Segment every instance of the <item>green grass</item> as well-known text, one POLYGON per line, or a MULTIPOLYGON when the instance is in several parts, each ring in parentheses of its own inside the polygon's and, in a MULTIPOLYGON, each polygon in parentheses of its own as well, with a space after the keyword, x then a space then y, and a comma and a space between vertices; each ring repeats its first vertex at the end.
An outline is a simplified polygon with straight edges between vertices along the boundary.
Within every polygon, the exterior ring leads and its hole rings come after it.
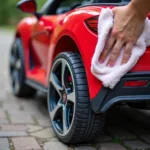
POLYGON ((13 145, 12 141, 9 137, 8 142, 9 140, 9 146, 10 150, 15 150, 14 146, 13 145))
POLYGON ((6 116, 6 118, 8 121, 12 121, 11 120, 10 116, 7 111, 5 112, 6 116))
POLYGON ((113 138, 112 141, 113 143, 117 143, 121 144, 122 143, 121 139, 117 138, 113 138))

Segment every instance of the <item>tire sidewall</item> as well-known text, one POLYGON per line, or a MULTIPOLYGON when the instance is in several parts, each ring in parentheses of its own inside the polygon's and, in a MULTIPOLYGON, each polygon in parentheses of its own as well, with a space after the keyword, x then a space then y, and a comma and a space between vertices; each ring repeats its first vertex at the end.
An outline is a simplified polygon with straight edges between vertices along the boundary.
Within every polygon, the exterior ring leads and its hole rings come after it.
MULTIPOLYGON (((16 38, 12 46, 12 49, 16 44, 16 48, 18 52, 18 55, 20 59, 21 63, 21 67, 20 68, 18 81, 19 85, 19 90, 17 92, 14 90, 14 86, 12 84, 12 88, 14 95, 19 96, 20 90, 24 87, 25 81, 25 77, 24 62, 24 55, 23 51, 22 42, 20 38, 16 38)), ((12 81, 12 76, 11 78, 11 83, 12 81)), ((10 71, 10 75, 11 77, 11 73, 10 71)))

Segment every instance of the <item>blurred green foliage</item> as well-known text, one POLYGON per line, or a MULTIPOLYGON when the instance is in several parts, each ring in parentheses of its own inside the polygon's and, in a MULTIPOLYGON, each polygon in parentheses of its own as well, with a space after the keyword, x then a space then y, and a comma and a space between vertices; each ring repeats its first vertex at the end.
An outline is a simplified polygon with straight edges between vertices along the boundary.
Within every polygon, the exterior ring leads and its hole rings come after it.
MULTIPOLYGON (((19 0, 0 0, 0 26, 9 25, 15 25, 23 16, 28 15, 22 12, 18 9, 17 10, 16 5, 19 0)), ((47 0, 36 0, 38 5, 38 9, 40 9, 45 2, 47 0)))

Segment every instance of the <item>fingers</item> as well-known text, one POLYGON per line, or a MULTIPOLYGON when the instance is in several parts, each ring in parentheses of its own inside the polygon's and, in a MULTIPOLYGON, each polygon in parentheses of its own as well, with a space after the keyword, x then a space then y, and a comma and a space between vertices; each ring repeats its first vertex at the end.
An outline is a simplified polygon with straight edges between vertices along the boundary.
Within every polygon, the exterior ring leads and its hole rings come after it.
POLYGON ((122 40, 117 40, 117 41, 114 46, 110 55, 109 61, 108 61, 107 65, 111 67, 114 66, 115 63, 120 54, 122 48, 124 44, 124 41, 122 40))
POLYGON ((135 44, 131 43, 127 43, 125 47, 123 58, 122 63, 123 64, 127 63, 130 58, 132 51, 133 45, 135 44))
POLYGON ((110 50, 113 46, 115 42, 115 38, 111 35, 110 35, 109 39, 108 39, 104 49, 100 57, 100 63, 103 63, 105 60, 110 50))

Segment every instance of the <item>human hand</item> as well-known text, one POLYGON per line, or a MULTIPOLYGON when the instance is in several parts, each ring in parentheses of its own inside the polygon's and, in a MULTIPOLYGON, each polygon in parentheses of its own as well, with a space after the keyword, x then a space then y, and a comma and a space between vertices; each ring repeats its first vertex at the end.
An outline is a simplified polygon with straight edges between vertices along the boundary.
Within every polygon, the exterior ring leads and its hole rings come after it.
POLYGON ((122 63, 123 64, 127 63, 131 55, 132 49, 134 45, 138 39, 142 32, 144 27, 145 16, 144 15, 142 16, 139 11, 130 4, 129 5, 120 7, 117 7, 113 9, 114 19, 114 25, 111 31, 108 39, 105 46, 104 50, 101 55, 100 58, 100 63, 103 63, 110 52, 110 57, 107 64, 110 67, 112 67, 115 63, 116 60, 120 54, 121 50, 124 46, 124 51, 122 63))

